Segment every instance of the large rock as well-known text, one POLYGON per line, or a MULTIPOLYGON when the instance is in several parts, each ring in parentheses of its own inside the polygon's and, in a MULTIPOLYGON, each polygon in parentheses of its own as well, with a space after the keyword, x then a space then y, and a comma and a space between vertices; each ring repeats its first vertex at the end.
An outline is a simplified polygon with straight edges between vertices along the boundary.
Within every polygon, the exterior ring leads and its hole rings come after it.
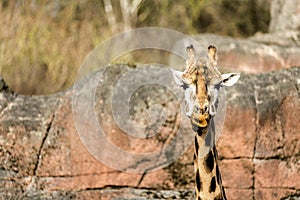
POLYGON ((219 65, 226 70, 236 70, 247 73, 256 73, 269 72, 275 70, 287 68, 300 65, 300 39, 298 35, 294 36, 292 33, 288 36, 283 36, 281 33, 271 34, 258 34, 247 39, 237 39, 229 37, 220 36, 209 34, 203 34, 194 36, 192 37, 205 47, 211 44, 215 45, 218 49, 219 65))
MULTIPOLYGON (((161 169, 143 173, 131 173, 119 171, 109 167, 99 161, 90 151, 89 147, 83 145, 82 135, 77 133, 72 107, 72 90, 49 96, 36 96, 32 97, 16 95, 4 89, 0 94, 0 198, 5 199, 171 199, 190 199, 193 194, 193 164, 192 160, 193 146, 187 149, 184 154, 172 164, 161 169)), ((243 75, 236 85, 227 89, 227 110, 223 132, 218 142, 221 172, 228 199, 295 199, 299 197, 300 185, 300 154, 299 116, 300 110, 300 68, 293 68, 257 75, 243 75)), ((132 118, 142 124, 149 121, 148 111, 159 119, 166 119, 160 134, 145 139, 137 138, 132 139, 117 126, 112 117, 108 115, 112 108, 106 106, 109 101, 116 82, 125 73, 134 69, 124 65, 111 67, 107 72, 106 85, 96 92, 95 105, 97 116, 111 142, 123 149, 137 153, 154 151, 168 145, 176 135, 176 131, 180 125, 184 127, 189 125, 180 123, 179 102, 168 89, 155 85, 144 86, 136 90, 132 97, 132 106, 129 110, 132 118), (166 116, 161 118, 159 114, 166 116)), ((148 135, 152 135, 151 128, 146 130, 148 135)), ((177 140, 174 150, 180 146, 177 140)))

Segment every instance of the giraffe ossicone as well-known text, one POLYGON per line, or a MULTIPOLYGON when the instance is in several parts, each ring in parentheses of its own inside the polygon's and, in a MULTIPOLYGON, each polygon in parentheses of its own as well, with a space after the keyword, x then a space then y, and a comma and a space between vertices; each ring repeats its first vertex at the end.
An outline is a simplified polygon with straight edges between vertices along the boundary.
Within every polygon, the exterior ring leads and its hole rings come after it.
POLYGON ((172 72, 175 83, 184 89, 185 95, 185 102, 186 114, 191 120, 192 128, 195 134, 194 168, 195 172, 195 180, 196 184, 195 188, 196 192, 196 199, 198 200, 202 199, 206 200, 215 199, 226 199, 225 192, 222 183, 218 165, 217 151, 215 145, 215 127, 214 118, 218 110, 218 96, 220 89, 224 86, 232 86, 240 79, 240 74, 238 73, 221 74, 217 67, 217 48, 211 44, 208 49, 206 58, 200 58, 196 56, 192 45, 187 48, 188 59, 186 62, 186 67, 183 72, 174 70, 172 72))

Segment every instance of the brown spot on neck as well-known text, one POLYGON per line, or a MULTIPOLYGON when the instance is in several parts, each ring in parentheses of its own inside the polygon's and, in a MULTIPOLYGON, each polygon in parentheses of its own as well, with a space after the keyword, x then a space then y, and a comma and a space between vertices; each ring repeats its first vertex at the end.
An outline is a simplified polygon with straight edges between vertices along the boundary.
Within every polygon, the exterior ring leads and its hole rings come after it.
POLYGON ((210 152, 205 156, 203 164, 204 166, 204 170, 205 168, 206 173, 211 173, 213 171, 215 164, 215 159, 213 154, 212 151, 208 151, 210 152))

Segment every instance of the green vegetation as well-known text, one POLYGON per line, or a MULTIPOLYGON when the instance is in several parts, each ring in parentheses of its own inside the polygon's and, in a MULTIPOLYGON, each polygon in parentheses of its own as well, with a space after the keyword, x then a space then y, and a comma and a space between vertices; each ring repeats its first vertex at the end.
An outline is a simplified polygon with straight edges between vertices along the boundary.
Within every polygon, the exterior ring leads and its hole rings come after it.
MULTIPOLYGON (((263 1, 255 0, 169 0, 165 1, 155 0, 145 0, 140 3, 128 19, 124 13, 124 6, 117 1, 103 0, 18 0, 0 0, 0 19, 1 23, 0 40, 0 73, 15 92, 26 94, 38 94, 53 93, 67 88, 74 82, 78 68, 88 53, 105 39, 114 34, 130 28, 153 26, 170 28, 188 34, 194 34, 206 32, 237 37, 247 37, 258 31, 267 32, 269 20, 269 5, 263 1), (106 3, 112 3, 113 12, 108 12, 106 3)), ((132 4, 137 1, 130 0, 132 4)))

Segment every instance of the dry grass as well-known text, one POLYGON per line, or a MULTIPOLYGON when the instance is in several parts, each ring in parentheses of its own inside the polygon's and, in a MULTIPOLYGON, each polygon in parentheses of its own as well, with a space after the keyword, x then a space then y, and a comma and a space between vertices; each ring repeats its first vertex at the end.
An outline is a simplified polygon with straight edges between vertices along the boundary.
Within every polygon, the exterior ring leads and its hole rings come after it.
MULTIPOLYGON (((110 27, 101 0, 0 0, 0 21, 1 25, 0 38, 0 73, 12 89, 18 93, 27 94, 40 94, 53 93, 67 88, 73 84, 77 71, 87 54, 104 40, 113 34, 122 31, 122 17, 117 5, 118 1, 112 0, 118 22, 117 30, 110 27)), ((139 9, 135 27, 156 26, 170 28, 188 34, 194 34, 198 32, 210 31, 221 34, 229 34, 228 30, 235 30, 233 36, 245 36, 241 31, 240 26, 251 34, 256 31, 260 31, 260 27, 254 27, 252 23, 256 20, 253 13, 266 13, 252 10, 248 18, 245 10, 257 0, 244 0, 248 4, 235 3, 228 0, 202 0, 198 1, 182 0, 163 1, 157 0, 144 0, 139 9), (243 19, 251 19, 243 22, 240 17, 229 9, 235 9, 230 7, 228 2, 238 8, 243 14, 243 19), (231 26, 226 28, 228 19, 232 20, 231 26), (222 23, 222 16, 225 16, 226 23, 222 23), (217 5, 212 8, 212 4, 217 5), (239 8, 244 5, 243 9, 239 8), (204 26, 208 22, 206 28, 204 26)), ((133 63, 141 61, 137 55, 127 55, 117 61, 133 63)))
POLYGON ((69 87, 73 82, 75 78, 77 70, 86 55, 104 38, 110 33, 104 29, 101 29, 103 20, 92 20, 101 17, 101 13, 94 12, 90 13, 81 13, 77 10, 80 6, 77 1, 73 1, 65 7, 57 9, 49 7, 47 2, 39 3, 34 6, 28 3, 20 4, 15 2, 9 1, 8 5, 0 8, 0 16, 2 28, 0 38, 0 66, 1 74, 7 82, 11 88, 19 93, 28 94, 35 94, 52 93, 69 87))

